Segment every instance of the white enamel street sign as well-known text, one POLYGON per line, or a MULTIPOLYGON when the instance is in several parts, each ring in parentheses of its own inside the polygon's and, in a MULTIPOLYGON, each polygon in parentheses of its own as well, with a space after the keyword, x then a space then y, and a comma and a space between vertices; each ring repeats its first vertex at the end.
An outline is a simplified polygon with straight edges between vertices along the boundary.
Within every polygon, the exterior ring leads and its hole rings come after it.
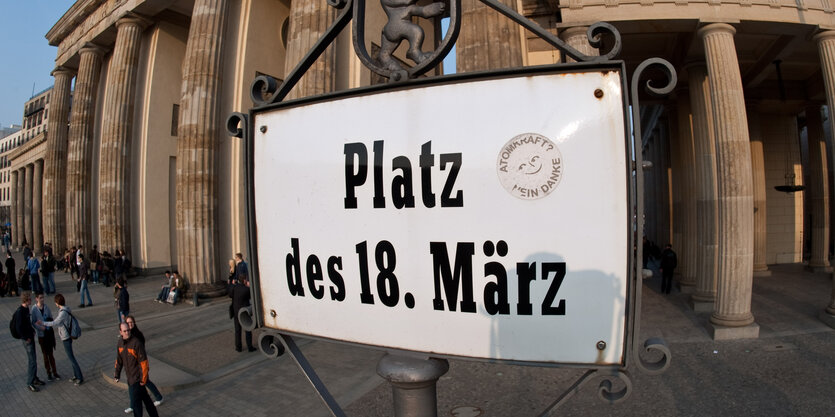
POLYGON ((259 277, 264 326, 291 333, 388 348, 491 360, 570 364, 613 365, 623 361, 626 325, 629 242, 628 178, 624 105, 621 72, 607 70, 491 79, 384 92, 265 111, 254 115, 253 167, 259 277))

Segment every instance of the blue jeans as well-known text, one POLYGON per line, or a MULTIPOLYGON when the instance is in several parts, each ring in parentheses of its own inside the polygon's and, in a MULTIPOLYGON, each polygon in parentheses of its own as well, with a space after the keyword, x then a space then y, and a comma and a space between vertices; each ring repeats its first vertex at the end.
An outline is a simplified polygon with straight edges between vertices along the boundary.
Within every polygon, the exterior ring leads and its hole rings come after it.
POLYGON ((72 365, 74 377, 80 381, 83 381, 83 376, 79 365, 77 361, 74 356, 72 346, 72 339, 62 340, 66 354, 72 365))
POLYGON ((92 277, 93 283, 99 284, 99 272, 95 269, 94 269, 90 272, 92 272, 92 277))
POLYGON ((23 340, 23 345, 27 352, 28 364, 27 385, 32 385, 37 378, 37 366, 35 346, 34 338, 28 342, 25 340, 23 340))
POLYGON ((51 273, 46 274, 44 278, 44 284, 43 282, 44 289, 44 293, 47 294, 54 294, 56 291, 54 280, 54 272, 49 272, 51 273))
MULTIPOLYGON (((148 379, 145 386, 150 392, 154 397, 155 400, 158 401, 162 400, 163 396, 153 382, 149 379, 148 379)), ((134 392, 130 390, 129 391, 130 402, 129 404, 132 408, 134 401, 134 392)))
POLYGON ((80 304, 82 305, 86 304, 84 303, 85 293, 88 301, 88 304, 92 304, 92 302, 88 288, 87 281, 88 280, 84 279, 82 281, 81 279, 80 294, 80 304))
POLYGON ((117 310, 118 320, 119 318, 119 323, 123 323, 126 322, 126 317, 130 314, 129 311, 130 310, 117 310))
POLYGON ((30 283, 32 291, 36 294, 38 293, 42 293, 44 289, 41 283, 40 277, 38 273, 31 274, 30 272, 30 283))
POLYGON ((167 299, 170 288, 168 286, 164 286, 161 290, 156 299, 157 300, 165 302, 167 299))

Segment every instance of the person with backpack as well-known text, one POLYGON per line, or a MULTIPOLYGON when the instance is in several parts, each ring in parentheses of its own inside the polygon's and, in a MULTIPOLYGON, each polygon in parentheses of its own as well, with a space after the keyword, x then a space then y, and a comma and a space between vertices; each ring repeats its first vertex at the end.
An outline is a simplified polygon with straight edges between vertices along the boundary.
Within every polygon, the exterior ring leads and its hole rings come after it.
POLYGON ((10 323, 10 330, 13 337, 23 341, 23 345, 27 353, 28 363, 27 371, 28 370, 26 383, 28 389, 32 392, 37 392, 40 390, 35 386, 46 384, 37 377, 37 363, 35 347, 35 331, 32 325, 30 315, 31 291, 23 291, 20 296, 21 304, 15 312, 10 323))
POLYGON ((74 356, 72 344, 74 339, 80 336, 80 330, 79 323, 72 314, 70 308, 66 306, 66 302, 65 297, 59 293, 54 296, 55 303, 59 310, 58 314, 54 321, 37 322, 36 325, 46 328, 57 327, 59 336, 62 341, 66 354, 72 365, 74 377, 70 379, 77 386, 83 384, 84 379, 79 364, 74 356))

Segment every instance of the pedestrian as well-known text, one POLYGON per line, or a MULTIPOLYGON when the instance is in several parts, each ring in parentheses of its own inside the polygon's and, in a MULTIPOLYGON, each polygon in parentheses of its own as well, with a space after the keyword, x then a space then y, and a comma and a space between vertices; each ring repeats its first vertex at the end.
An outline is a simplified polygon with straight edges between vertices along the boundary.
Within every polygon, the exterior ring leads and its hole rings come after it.
POLYGON ((125 322, 126 318, 130 313, 129 296, 126 279, 123 277, 119 277, 115 289, 115 300, 117 307, 117 311, 119 322, 121 323, 125 322))
POLYGON ((50 308, 44 302, 44 293, 35 294, 36 304, 30 309, 31 321, 36 331, 44 362, 47 374, 47 381, 61 380, 61 378, 57 371, 53 352, 56 346, 56 341, 53 329, 36 324, 54 320, 50 308))
MULTIPOLYGON (((138 328, 136 325, 135 318, 131 315, 127 316, 125 321, 129 326, 132 336, 138 338, 144 349, 146 345, 146 340, 143 333, 138 328)), ((152 381, 148 379, 146 386, 155 399, 153 403, 157 407, 161 405, 163 401, 163 396, 152 381)), ((133 411, 132 405, 133 403, 133 397, 130 400, 130 407, 124 410, 127 415, 133 411)), ((144 350, 147 352, 147 349, 144 350)))
POLYGON ((86 306, 91 306, 93 305, 88 287, 88 271, 87 264, 85 263, 83 255, 78 255, 78 259, 77 263, 78 269, 78 277, 80 284, 79 290, 80 294, 80 303, 79 307, 84 309, 85 305, 84 301, 86 293, 88 304, 87 302, 86 306))
POLYGON ((182 295, 185 290, 185 283, 183 279, 176 269, 172 274, 173 278, 171 287, 169 292, 174 294, 169 296, 171 299, 171 305, 176 305, 179 299, 182 295))
POLYGON ((662 273, 662 285, 661 289, 662 293, 669 294, 671 289, 672 280, 675 269, 677 265, 677 255, 672 249, 671 244, 667 244, 661 255, 661 260, 660 269, 662 273))
POLYGON ((227 282, 227 291, 230 291, 233 284, 235 280, 237 274, 236 271, 236 261, 233 259, 229 259, 228 264, 229 266, 227 282))
POLYGON ((54 279, 54 274, 56 267, 56 261, 49 250, 44 250, 41 262, 41 272, 43 275, 43 281, 44 293, 48 295, 55 294, 56 291, 54 279))
POLYGON ((5 261, 6 273, 5 272, 6 282, 6 294, 10 295, 14 292, 15 296, 20 296, 20 292, 19 288, 17 284, 15 266, 15 261, 10 251, 7 249, 7 257, 5 261))
POLYGON ((32 251, 28 244, 24 240, 23 247, 23 251, 24 261, 28 261, 28 260, 32 255, 32 251))
POLYGON ((158 417, 157 410, 148 393, 146 387, 149 376, 149 365, 144 346, 137 337, 133 336, 127 323, 120 323, 120 337, 117 347, 117 354, 114 379, 118 384, 122 369, 125 369, 132 411, 135 417, 143 417, 143 404, 148 410, 149 416, 158 417))
POLYGON ((248 264, 244 261, 242 253, 236 253, 235 256, 236 267, 235 268, 235 276, 239 283, 241 280, 241 278, 246 277, 248 278, 248 264))
POLYGON ((29 275, 29 279, 32 291, 35 293, 39 293, 43 292, 43 287, 40 280, 39 271, 41 267, 40 263, 37 257, 33 256, 29 256, 27 263, 27 270, 29 275))
POLYGON ((6 251, 10 251, 10 245, 11 241, 10 234, 8 230, 6 230, 3 235, 3 243, 6 251))
POLYGON ((90 267, 90 271, 92 279, 93 284, 99 284, 99 272, 101 268, 100 255, 97 249, 97 245, 93 245, 92 249, 89 255, 90 267))
POLYGON ((66 306, 66 302, 65 297, 59 293, 54 296, 54 301, 59 311, 57 317, 52 321, 48 321, 38 322, 37 325, 47 328, 57 327, 59 337, 62 341, 66 355, 71 363, 73 370, 73 376, 70 381, 79 386, 85 381, 80 367, 74 355, 72 344, 73 342, 71 328, 73 325, 72 314, 70 308, 66 306))
MULTIPOLYGON (((238 311, 242 308, 249 306, 251 297, 249 287, 248 278, 244 277, 240 280, 235 280, 229 295, 232 299, 232 312, 235 334, 235 349, 238 353, 242 351, 241 333, 242 327, 238 317, 238 311)), ((248 351, 252 352, 256 350, 252 344, 252 331, 245 331, 245 337, 248 351)))
POLYGON ((36 392, 40 390, 35 386, 46 384, 37 377, 37 364, 35 348, 35 331, 32 325, 30 315, 31 291, 23 291, 20 296, 21 304, 15 313, 14 319, 15 329, 20 338, 23 342, 24 349, 26 350, 28 361, 26 385, 31 392, 36 392))

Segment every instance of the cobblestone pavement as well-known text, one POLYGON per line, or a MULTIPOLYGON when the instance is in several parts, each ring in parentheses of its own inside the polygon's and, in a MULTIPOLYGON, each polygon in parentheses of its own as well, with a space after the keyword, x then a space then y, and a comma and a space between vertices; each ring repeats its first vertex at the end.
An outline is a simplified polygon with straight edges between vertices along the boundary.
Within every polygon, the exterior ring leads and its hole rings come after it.
MULTIPOLYGON (((686 294, 659 295, 657 279, 645 280, 641 337, 663 336, 673 352, 671 368, 663 375, 651 376, 632 369, 633 394, 620 404, 608 405, 597 398, 598 379, 586 384, 553 415, 563 416, 693 416, 698 415, 835 416, 835 397, 831 394, 835 378, 835 331, 816 319, 830 295, 831 279, 829 274, 804 272, 801 265, 774 266, 771 278, 756 278, 751 308, 761 329, 760 339, 714 343, 706 330, 708 314, 694 312, 688 307, 686 294)), ((129 283, 132 311, 147 338, 152 377, 166 396, 159 415, 198 416, 328 416, 328 411, 290 358, 269 359, 259 353, 234 353, 227 299, 214 300, 198 307, 183 303, 174 307, 152 301, 163 281, 161 277, 132 278, 129 283), (191 375, 185 382, 169 382, 168 374, 191 375)), ((31 393, 24 387, 26 356, 19 340, 12 339, 5 326, 0 326, 0 416, 121 416, 128 403, 127 391, 111 381, 117 331, 112 287, 91 286, 94 307, 73 310, 85 329, 82 337, 74 342, 74 349, 85 376, 85 383, 78 387, 67 381, 72 373, 60 344, 54 353, 64 381, 48 383, 39 393, 31 393)), ((438 382, 438 409, 441 416, 539 416, 584 370, 529 367, 450 360, 450 371, 438 382)), ((391 390, 374 372, 382 351, 317 341, 299 340, 303 352, 349 416, 393 416, 391 390)), ((75 307, 79 297, 67 274, 56 274, 58 291, 66 295, 70 306, 75 307)), ((0 298, 0 316, 8 320, 19 303, 17 297, 0 298)), ((38 352, 39 376, 44 380, 45 372, 38 352)))

